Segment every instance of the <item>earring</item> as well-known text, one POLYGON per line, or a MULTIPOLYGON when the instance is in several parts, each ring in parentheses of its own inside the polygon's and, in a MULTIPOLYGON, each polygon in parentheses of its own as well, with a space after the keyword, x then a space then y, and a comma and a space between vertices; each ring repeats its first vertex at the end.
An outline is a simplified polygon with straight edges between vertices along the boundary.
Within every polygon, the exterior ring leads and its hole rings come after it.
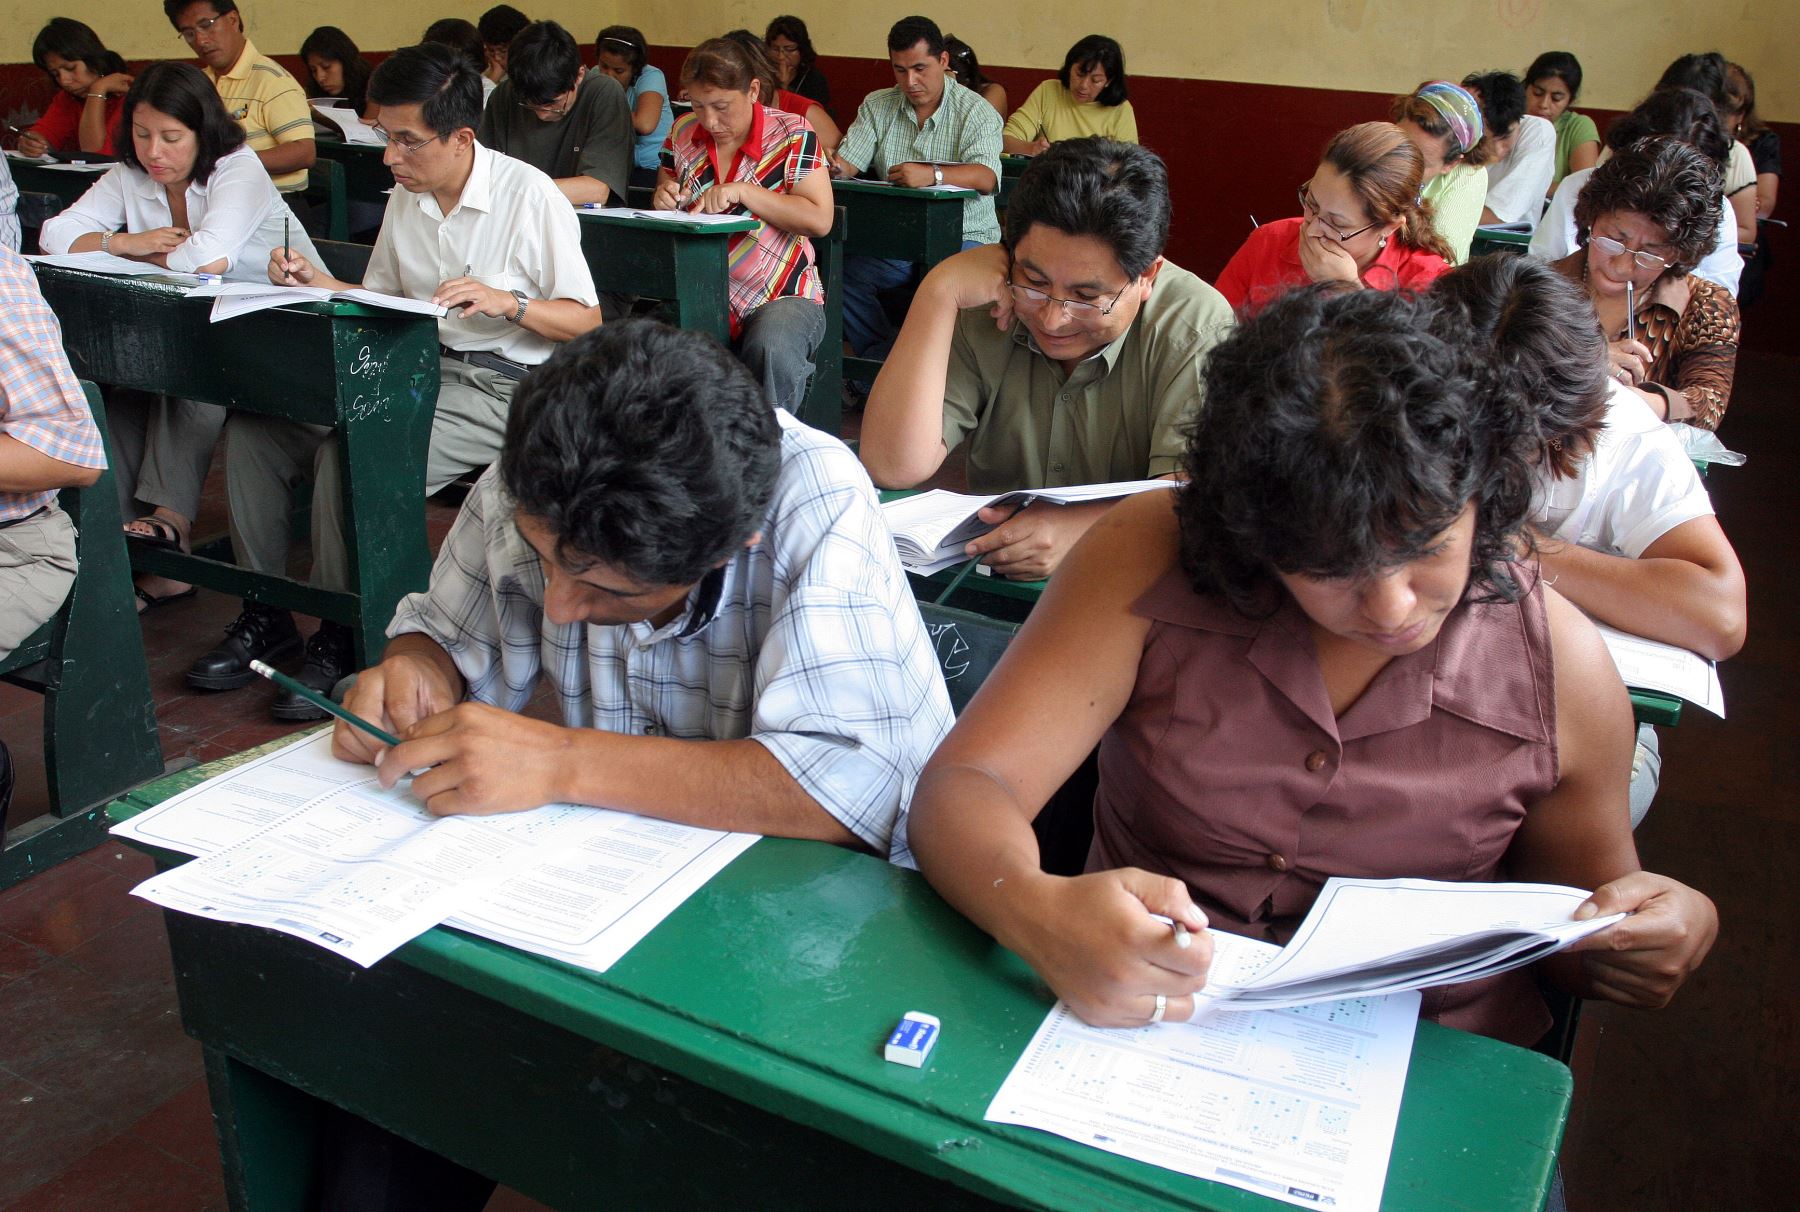
POLYGON ((1383 250, 1385 249, 1388 243, 1388 237, 1384 236, 1378 241, 1378 249, 1383 250))

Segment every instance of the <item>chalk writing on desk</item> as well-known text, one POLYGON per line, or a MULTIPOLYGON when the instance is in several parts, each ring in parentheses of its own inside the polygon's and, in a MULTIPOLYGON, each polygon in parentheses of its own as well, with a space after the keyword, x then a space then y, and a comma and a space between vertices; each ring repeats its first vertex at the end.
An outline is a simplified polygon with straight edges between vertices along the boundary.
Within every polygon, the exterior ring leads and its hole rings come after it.
POLYGON ((375 357, 370 346, 361 347, 351 361, 347 372, 352 376, 363 377, 379 376, 385 369, 388 359, 375 357))
POLYGON ((971 646, 963 637, 957 622, 944 622, 927 623, 927 630, 933 641, 945 681, 955 680, 968 671, 972 662, 964 656, 971 651, 971 646))

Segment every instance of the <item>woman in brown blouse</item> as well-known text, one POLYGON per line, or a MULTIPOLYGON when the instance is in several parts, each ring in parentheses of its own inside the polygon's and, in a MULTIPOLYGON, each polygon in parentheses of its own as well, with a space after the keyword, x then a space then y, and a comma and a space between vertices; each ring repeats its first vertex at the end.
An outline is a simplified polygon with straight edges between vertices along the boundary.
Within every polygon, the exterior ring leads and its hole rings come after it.
POLYGON ((1555 268, 1585 285, 1607 338, 1614 376, 1643 396, 1658 416, 1716 431, 1728 406, 1740 333, 1737 303, 1726 289, 1689 273, 1714 246, 1721 208, 1718 168, 1685 141, 1666 136, 1642 140, 1619 151, 1597 169, 1577 198, 1575 216, 1581 250, 1555 263, 1555 268))
MULTIPOLYGON (((1672 879, 1640 870, 1626 815, 1633 732, 1628 698, 1595 627, 1513 555, 1530 501, 1535 422, 1495 401, 1524 389, 1520 379, 1490 375, 1432 297, 1310 286, 1280 296, 1211 351, 1204 373, 1206 405, 1189 440, 1181 488, 1127 499, 1100 520, 1058 569, 1041 603, 922 774, 910 807, 910 844, 926 877, 952 903, 1028 962, 1087 1022, 1116 1027, 1188 1017, 1206 980, 1217 930, 1284 944, 1330 876, 1549 881, 1595 889, 1579 916, 1625 908, 1633 915, 1537 967, 1542 976, 1582 995, 1661 1006, 1712 945, 1717 916, 1708 898, 1672 879), (1085 875, 1046 873, 1031 821, 1097 743, 1099 779, 1085 875)), ((1450 1025, 1526 1044, 1549 1023, 1532 977, 1522 971, 1427 993, 1423 1012, 1450 1025)))

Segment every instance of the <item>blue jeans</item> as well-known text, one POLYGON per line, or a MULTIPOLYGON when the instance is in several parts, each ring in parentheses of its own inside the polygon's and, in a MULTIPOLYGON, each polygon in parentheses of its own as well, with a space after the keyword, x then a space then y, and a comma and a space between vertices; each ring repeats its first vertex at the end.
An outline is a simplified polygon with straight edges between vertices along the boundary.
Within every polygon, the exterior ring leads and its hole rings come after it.
MULTIPOLYGON (((843 329, 845 339, 857 356, 884 359, 898 333, 883 307, 879 293, 917 282, 919 267, 908 261, 850 255, 845 260, 843 272, 843 329)), ((963 241, 961 250, 982 246, 976 241, 963 241)))

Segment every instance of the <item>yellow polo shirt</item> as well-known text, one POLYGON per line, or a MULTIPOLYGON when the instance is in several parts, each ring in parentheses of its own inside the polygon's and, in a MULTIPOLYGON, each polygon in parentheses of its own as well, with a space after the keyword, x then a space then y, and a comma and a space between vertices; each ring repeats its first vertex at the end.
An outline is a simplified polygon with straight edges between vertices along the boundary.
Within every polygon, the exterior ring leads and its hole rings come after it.
MULTIPOLYGON (((213 82, 228 112, 245 130, 248 146, 254 151, 266 151, 282 144, 313 139, 313 128, 307 96, 293 76, 277 62, 264 56, 248 40, 234 68, 220 77, 209 68, 202 68, 213 82)), ((272 178, 276 186, 284 192, 302 190, 307 182, 307 171, 299 170, 272 178)))

